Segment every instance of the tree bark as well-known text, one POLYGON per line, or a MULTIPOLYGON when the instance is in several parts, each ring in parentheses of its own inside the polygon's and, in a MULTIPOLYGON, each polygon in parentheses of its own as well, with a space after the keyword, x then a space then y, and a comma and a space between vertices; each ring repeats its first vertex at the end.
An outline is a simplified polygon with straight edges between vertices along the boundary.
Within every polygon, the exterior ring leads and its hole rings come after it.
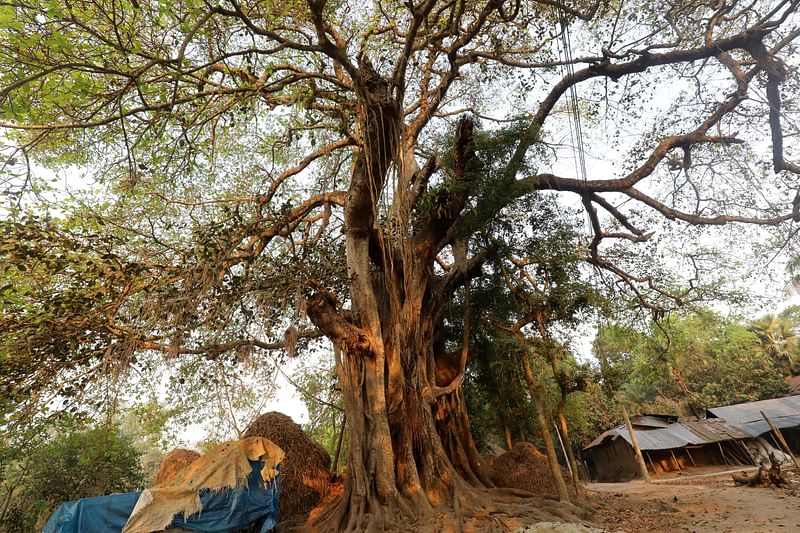
POLYGON ((584 494, 583 486, 580 481, 578 465, 574 452, 571 440, 563 405, 566 401, 566 396, 563 394, 557 412, 557 419, 566 451, 567 459, 570 465, 572 476, 572 483, 577 495, 580 496, 584 494))
POLYGON ((620 401, 620 404, 627 429, 630 434, 635 457, 642 479, 647 482, 651 481, 643 456, 639 447, 637 439, 626 408, 620 401))
POLYGON ((733 473, 732 476, 735 485, 755 486, 764 484, 769 478, 768 471, 765 465, 762 464, 757 472, 750 476, 743 473, 733 473))
MULTIPOLYGON (((436 428, 446 453, 453 463, 454 467, 469 484, 476 487, 492 487, 493 483, 485 473, 471 433, 462 389, 460 385, 451 392, 445 393, 435 399, 433 407, 436 421, 436 428)), ((437 368, 437 386, 443 389, 458 379, 459 370, 453 367, 453 357, 446 354, 436 358, 437 368)))
POLYGON ((545 409, 539 393, 539 387, 534 377, 529 358, 527 354, 523 353, 521 357, 525 377, 533 405, 535 409, 538 423, 541 431, 541 436, 545 444, 545 449, 554 483, 559 501, 565 502, 569 502, 569 496, 557 458, 553 441, 549 429, 549 424, 546 418, 545 409))
POLYGON ((771 452, 769 456, 771 464, 769 470, 763 461, 759 466, 758 471, 749 476, 744 473, 733 473, 732 476, 735 485, 758 486, 762 486, 766 487, 772 485, 780 488, 787 485, 788 483, 782 470, 781 461, 771 452))
MULTIPOLYGON (((471 435, 461 385, 448 390, 445 372, 438 372, 439 379, 429 386, 425 362, 437 363, 432 350, 413 352, 403 358, 403 386, 394 391, 388 389, 385 369, 390 356, 380 359, 370 351, 364 352, 351 348, 343 350, 341 363, 337 369, 342 388, 348 425, 348 474, 343 498, 317 526, 320 531, 339 529, 349 531, 380 530, 391 525, 387 520, 395 520, 399 514, 413 521, 445 510, 452 514, 454 523, 461 520, 461 511, 470 500, 471 490, 492 487, 484 472, 471 435)), ((395 346, 399 340, 384 334, 384 346, 395 346)), ((449 368, 447 358, 439 367, 449 368)))
MULTIPOLYGON (((368 64, 364 64, 360 92, 359 128, 363 142, 354 152, 352 176, 345 209, 345 246, 349 278, 350 309, 344 312, 335 297, 316 285, 306 303, 307 316, 342 351, 337 366, 348 427, 347 474, 343 497, 319 516, 316 528, 320 531, 378 531, 394 525, 399 518, 413 522, 441 512, 451 516, 453 529, 459 529, 464 513, 481 505, 477 490, 493 486, 483 470, 471 433, 461 386, 468 348, 466 336, 458 358, 445 352, 442 338, 444 302, 449 301, 454 290, 468 279, 466 259, 456 266, 448 279, 434 277, 431 266, 443 235, 440 228, 431 228, 425 240, 408 229, 411 206, 402 195, 417 167, 413 160, 413 140, 404 138, 388 84, 368 64), (384 233, 383 225, 378 223, 378 201, 391 168, 397 176, 395 194, 388 216, 398 225, 399 234, 384 233)), ((461 124, 457 132, 456 171, 466 172, 471 150, 471 126, 461 124)))

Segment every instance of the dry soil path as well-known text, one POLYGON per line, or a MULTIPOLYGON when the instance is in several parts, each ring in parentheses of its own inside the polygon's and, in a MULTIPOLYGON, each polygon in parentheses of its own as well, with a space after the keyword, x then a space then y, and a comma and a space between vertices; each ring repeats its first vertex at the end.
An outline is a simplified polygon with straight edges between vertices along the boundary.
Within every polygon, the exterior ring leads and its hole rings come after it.
POLYGON ((597 518, 607 530, 631 533, 689 532, 702 533, 762 533, 783 532, 800 533, 800 486, 788 489, 735 487, 729 476, 719 478, 701 478, 677 482, 648 484, 640 482, 605 484, 593 484, 588 487, 598 508, 597 518))

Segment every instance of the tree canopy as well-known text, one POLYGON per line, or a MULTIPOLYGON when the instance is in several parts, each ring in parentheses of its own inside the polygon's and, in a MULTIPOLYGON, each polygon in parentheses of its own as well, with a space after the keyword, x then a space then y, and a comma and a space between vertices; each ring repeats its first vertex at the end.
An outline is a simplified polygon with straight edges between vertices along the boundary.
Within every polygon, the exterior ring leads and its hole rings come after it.
POLYGON ((657 324, 653 323, 644 331, 618 324, 609 324, 602 326, 594 345, 594 351, 600 362, 600 372, 603 382, 610 392, 619 392, 639 409, 690 416, 702 416, 707 408, 778 397, 789 392, 785 358, 766 349, 747 323, 724 317, 707 309, 700 309, 693 312, 676 314, 657 324))
POLYGON ((4 400, 16 404, 45 392, 73 398, 97 376, 130 368, 147 355, 247 362, 274 348, 294 354, 311 339, 325 336, 342 351, 336 367, 349 428, 347 488, 340 504, 321 517, 323 528, 374 529, 402 514, 417 518, 446 510, 456 521, 487 501, 482 490, 490 486, 472 442, 460 387, 469 355, 470 284, 502 248, 485 229, 509 217, 535 195, 561 206, 565 196, 579 200, 592 230, 574 253, 654 311, 703 297, 702 285, 720 281, 708 237, 695 228, 731 224, 776 227, 785 238, 800 217, 799 167, 790 140, 796 134, 798 3, 792 0, 739 3, 666 2, 452 1, 388 2, 233 0, 50 0, 0 5, 0 115, 3 193, 9 200, 2 224, 3 282, 0 286, 0 359, 4 400), (457 293, 464 299, 464 335, 459 347, 445 343, 445 312, 457 293), (656 269, 662 227, 682 235, 682 255, 656 269), (574 128, 577 171, 564 164, 568 125, 574 128))

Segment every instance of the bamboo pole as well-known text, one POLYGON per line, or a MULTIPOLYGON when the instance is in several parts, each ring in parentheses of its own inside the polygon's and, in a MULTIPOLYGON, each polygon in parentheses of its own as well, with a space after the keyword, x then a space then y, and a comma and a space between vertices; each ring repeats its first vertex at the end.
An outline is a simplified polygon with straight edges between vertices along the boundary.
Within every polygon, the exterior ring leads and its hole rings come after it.
POLYGON ((757 466, 758 466, 758 462, 746 445, 739 440, 735 440, 734 442, 736 442, 744 451, 746 456, 750 461, 752 465, 757 466))
POLYGON ((567 456, 567 452, 557 424, 554 422, 553 424, 556 431, 556 434, 566 463, 568 471, 571 476, 575 475, 569 460, 567 456))
POLYGON ((800 464, 795 456, 789 447, 780 430, 780 429, 773 425, 773 424, 762 410, 760 413, 772 430, 775 435, 783 446, 791 458, 796 468, 800 471, 800 464))
POLYGON ((698 467, 697 466, 690 452, 688 447, 684 448, 684 449, 693 466, 696 467, 698 467))
POLYGON ((647 458, 653 470, 653 473, 655 477, 659 477, 655 465, 649 452, 646 452, 647 456, 647 458))
POLYGON ((724 451, 720 442, 717 442, 722 457, 725 464, 728 465, 732 465, 733 463, 729 461, 724 451))
POLYGON ((673 450, 671 448, 670 451, 673 461, 677 468, 679 472, 682 472, 682 468, 681 468, 679 463, 677 460, 673 450))

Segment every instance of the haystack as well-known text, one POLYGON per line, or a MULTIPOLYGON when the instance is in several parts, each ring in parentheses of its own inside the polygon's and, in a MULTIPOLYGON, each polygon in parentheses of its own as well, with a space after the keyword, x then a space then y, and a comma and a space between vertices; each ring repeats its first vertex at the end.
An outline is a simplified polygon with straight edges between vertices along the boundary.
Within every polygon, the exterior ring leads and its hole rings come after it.
POLYGON ((281 468, 280 505, 279 521, 282 521, 293 516, 310 512, 326 494, 330 487, 331 473, 329 469, 331 464, 330 456, 322 446, 308 437, 299 426, 289 416, 276 412, 270 412, 259 417, 253 422, 245 433, 245 437, 259 436, 264 437, 274 442, 286 453, 281 468))
POLYGON ((196 461, 201 455, 196 451, 178 448, 166 454, 162 460, 155 478, 155 484, 160 485, 168 482, 171 480, 184 469, 196 461))
MULTIPOLYGON (((497 486, 521 489, 539 495, 554 495, 556 491, 552 479, 547 456, 542 453, 532 444, 524 442, 516 443, 513 448, 502 455, 493 459, 489 468, 490 478, 497 486)), ((562 469, 562 474, 568 483, 570 478, 568 473, 562 469)))

